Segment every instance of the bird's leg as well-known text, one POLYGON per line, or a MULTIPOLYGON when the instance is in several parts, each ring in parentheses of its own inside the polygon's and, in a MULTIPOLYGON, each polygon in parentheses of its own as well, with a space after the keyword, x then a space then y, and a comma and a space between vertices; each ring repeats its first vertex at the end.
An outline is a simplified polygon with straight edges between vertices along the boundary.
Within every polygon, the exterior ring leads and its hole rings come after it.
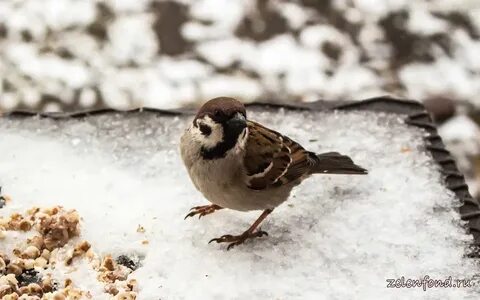
POLYGON ((212 213, 217 210, 223 209, 223 207, 214 204, 212 205, 197 206, 192 208, 191 208, 189 213, 186 215, 184 219, 191 217, 198 214, 199 215, 199 219, 204 216, 212 213))
POLYGON ((259 218, 249 227, 250 228, 240 235, 236 236, 230 235, 224 235, 218 238, 214 238, 208 242, 210 243, 214 241, 218 243, 229 243, 227 250, 229 250, 235 246, 243 243, 248 239, 257 237, 261 237, 265 235, 268 236, 268 233, 259 229, 259 230, 255 231, 260 224, 274 209, 268 209, 263 211, 259 218))

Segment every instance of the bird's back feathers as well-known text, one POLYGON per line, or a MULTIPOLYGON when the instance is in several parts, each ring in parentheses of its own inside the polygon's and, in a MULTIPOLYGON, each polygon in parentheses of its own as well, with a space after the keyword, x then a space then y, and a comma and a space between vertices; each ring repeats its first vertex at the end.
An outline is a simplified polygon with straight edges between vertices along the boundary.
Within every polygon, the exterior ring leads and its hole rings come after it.
POLYGON ((257 190, 261 190, 278 187, 291 183, 299 182, 299 179, 309 175, 318 173, 341 174, 366 174, 366 170, 354 164, 352 160, 347 156, 342 155, 336 152, 331 152, 317 155, 304 149, 301 145, 287 137, 282 135, 255 122, 248 121, 249 136, 246 146, 246 151, 244 159, 244 164, 246 171, 247 186, 252 189, 257 190))

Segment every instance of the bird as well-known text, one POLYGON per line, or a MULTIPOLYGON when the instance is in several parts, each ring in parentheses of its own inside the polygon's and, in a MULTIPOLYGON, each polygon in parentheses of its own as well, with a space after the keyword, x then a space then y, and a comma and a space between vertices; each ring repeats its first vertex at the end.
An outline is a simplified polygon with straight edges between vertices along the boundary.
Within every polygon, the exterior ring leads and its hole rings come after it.
POLYGON ((288 199, 293 188, 297 186, 304 180, 314 174, 339 174, 362 175, 369 173, 366 169, 355 164, 350 157, 336 152, 329 152, 318 154, 308 151, 292 139, 247 118, 245 106, 238 100, 228 97, 217 97, 206 102, 199 110, 180 138, 180 154, 190 178, 196 188, 212 204, 193 207, 185 217, 185 219, 196 215, 200 218, 225 208, 243 212, 257 210, 262 210, 261 216, 245 231, 238 235, 227 234, 208 242, 227 243, 227 250, 244 243, 246 240, 269 235, 258 227, 273 210, 288 199))

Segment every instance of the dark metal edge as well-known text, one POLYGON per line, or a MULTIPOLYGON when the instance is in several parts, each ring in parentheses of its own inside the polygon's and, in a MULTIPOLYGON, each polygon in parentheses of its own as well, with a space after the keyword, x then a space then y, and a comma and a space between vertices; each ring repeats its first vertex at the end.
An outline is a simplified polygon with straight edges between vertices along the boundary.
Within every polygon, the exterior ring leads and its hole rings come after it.
POLYGON ((112 113, 116 113, 129 114, 141 112, 150 112, 165 115, 177 115, 188 114, 190 110, 184 109, 173 110, 168 110, 153 108, 143 107, 127 110, 118 110, 109 108, 89 110, 85 110, 73 112, 40 112, 25 110, 18 110, 7 112, 2 116, 9 117, 30 117, 34 116, 42 118, 60 119, 77 118, 81 118, 89 116, 99 115, 112 113))
MULTIPOLYGON (((425 147, 431 154, 434 160, 439 166, 447 188, 453 192, 461 201, 462 205, 458 208, 462 219, 467 221, 469 231, 473 235, 476 245, 480 245, 480 206, 477 200, 473 198, 469 192, 465 179, 458 169, 454 159, 446 148, 431 117, 420 102, 412 100, 393 98, 389 96, 383 96, 357 101, 330 101, 320 100, 315 102, 287 104, 283 103, 263 103, 259 102, 246 105, 251 108, 270 108, 277 109, 281 108, 295 110, 326 111, 330 110, 347 111, 370 111, 399 114, 405 116, 405 123, 411 126, 423 129, 429 134, 425 136, 425 147)), ((128 114, 142 112, 148 112, 166 115, 189 115, 195 112, 191 109, 182 109, 168 110, 152 108, 137 108, 124 111, 112 109, 88 110, 76 112, 56 113, 41 113, 30 111, 16 111, 8 112, 3 116, 20 117, 29 117, 34 116, 57 119, 79 118, 109 113, 121 113, 128 114)))
MULTIPOLYGON (((320 100, 312 102, 302 103, 303 102, 289 103, 257 102, 245 104, 249 108, 270 108, 277 109, 281 108, 295 110, 317 110, 350 109, 376 111, 380 111, 392 113, 405 113, 405 108, 410 106, 414 108, 423 107, 423 105, 416 101, 392 98, 389 95, 361 100, 346 100, 338 101, 320 100)), ((146 107, 142 107, 126 110, 119 110, 111 108, 94 109, 71 112, 41 112, 26 110, 16 110, 4 112, 2 116, 19 117, 24 117, 37 116, 41 118, 63 119, 64 118, 79 118, 96 115, 110 113, 119 113, 128 114, 141 112, 145 111, 155 113, 169 115, 190 115, 195 113, 194 109, 185 108, 175 109, 162 109, 146 107)))

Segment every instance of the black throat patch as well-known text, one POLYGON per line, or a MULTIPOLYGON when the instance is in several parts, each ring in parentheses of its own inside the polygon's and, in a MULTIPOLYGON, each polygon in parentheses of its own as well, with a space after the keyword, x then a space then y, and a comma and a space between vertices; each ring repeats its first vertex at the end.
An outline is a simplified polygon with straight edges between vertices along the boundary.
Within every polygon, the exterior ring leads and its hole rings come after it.
MULTIPOLYGON (((222 124, 224 135, 222 141, 212 148, 208 148, 202 147, 201 150, 201 156, 206 160, 212 160, 222 158, 226 156, 227 152, 233 148, 236 144, 239 136, 243 132, 237 133, 238 132, 233 132, 224 124, 222 124)), ((243 131, 244 133, 247 131, 243 131)))

